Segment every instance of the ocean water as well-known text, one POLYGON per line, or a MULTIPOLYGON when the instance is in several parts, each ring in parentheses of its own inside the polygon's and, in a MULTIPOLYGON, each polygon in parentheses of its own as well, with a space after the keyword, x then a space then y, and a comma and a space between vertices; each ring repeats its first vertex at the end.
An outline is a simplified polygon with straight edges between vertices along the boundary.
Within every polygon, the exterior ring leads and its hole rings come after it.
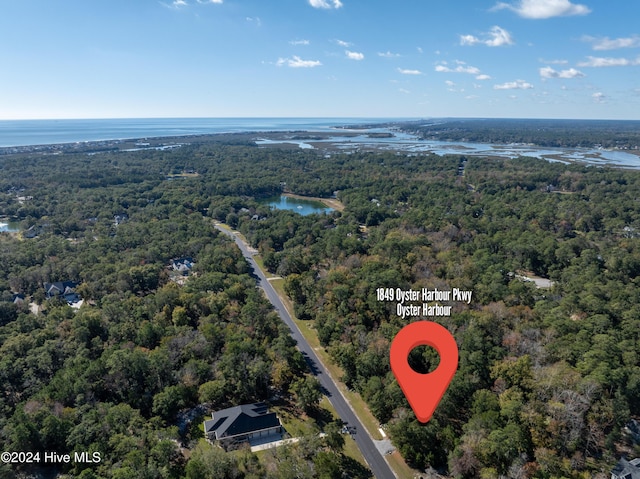
MULTIPOLYGON (((366 133, 389 131, 384 124, 412 120, 401 118, 284 118, 166 118, 144 119, 88 119, 66 120, 0 120, 0 147, 17 147, 107 140, 181 136, 228 133, 280 131, 329 132, 338 128, 364 124, 371 125, 380 124, 379 128, 368 129, 366 133)), ((539 148, 520 145, 497 145, 474 143, 421 140, 410 134, 394 131, 393 138, 371 138, 360 129, 361 136, 327 138, 313 143, 334 143, 340 150, 349 151, 372 147, 379 150, 400 151, 408 153, 431 152, 439 155, 453 154, 498 156, 508 158, 516 158, 520 156, 530 156, 555 161, 576 161, 594 165, 605 165, 640 168, 640 155, 631 152, 577 148, 539 148)), ((283 141, 296 144, 301 148, 313 149, 313 145, 304 141, 283 141)), ((257 144, 278 144, 282 141, 260 139, 257 144)))
POLYGON ((294 130, 317 131, 327 131, 337 126, 342 127, 350 125, 367 123, 380 123, 402 119, 325 118, 157 118, 153 119, 107 119, 45 120, 0 120, 0 147, 54 144, 108 140, 209 134, 260 131, 285 131, 294 130))

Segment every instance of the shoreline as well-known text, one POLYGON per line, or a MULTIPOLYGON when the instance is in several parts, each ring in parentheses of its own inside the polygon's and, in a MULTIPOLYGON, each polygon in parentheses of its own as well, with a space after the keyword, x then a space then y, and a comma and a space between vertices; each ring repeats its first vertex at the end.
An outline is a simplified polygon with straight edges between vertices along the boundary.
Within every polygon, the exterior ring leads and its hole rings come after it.
POLYGON ((303 200, 316 201, 321 203, 328 207, 340 212, 344 211, 345 207, 343 203, 338 200, 334 198, 328 198, 312 197, 300 195, 292 193, 282 193, 282 196, 303 200))
POLYGON ((308 136, 313 135, 314 139, 324 139, 330 137, 349 137, 355 135, 344 128, 336 128, 335 130, 327 131, 297 130, 281 130, 206 133, 164 136, 123 138, 69 142, 36 144, 11 146, 0 146, 0 157, 21 154, 53 154, 76 153, 95 153, 165 149, 200 143, 219 142, 256 142, 258 135, 265 138, 286 141, 291 135, 300 136, 308 136))
POLYGON ((39 120, 0 120, 0 125, 4 141, 0 142, 0 149, 49 148, 57 147, 64 148, 81 145, 128 143, 138 140, 167 141, 178 138, 182 141, 186 138, 225 135, 236 135, 266 133, 335 133, 388 127, 417 119, 413 118, 311 117, 259 117, 211 118, 127 118, 39 120))
MULTIPOLYGON (((498 153, 508 148, 508 145, 482 144, 497 150, 487 151, 480 154, 461 145, 446 146, 451 151, 442 152, 439 145, 417 151, 407 147, 402 141, 394 142, 394 134, 390 131, 387 143, 379 140, 356 128, 378 129, 394 127, 389 124, 370 125, 335 126, 316 132, 312 128, 262 131, 256 130, 237 132, 222 132, 105 140, 0 147, 0 158, 24 155, 100 154, 143 151, 148 150, 168 150, 210 143, 219 144, 254 146, 261 148, 300 148, 300 141, 309 144, 313 150, 326 154, 348 153, 358 151, 392 151, 410 154, 435 154, 441 156, 445 154, 504 158, 510 156, 498 153), (358 137, 363 135, 368 136, 365 140, 351 142, 351 137, 358 137), (263 138, 270 141, 265 144, 259 143, 263 138)), ((554 152, 548 152, 542 156, 528 155, 529 151, 515 152, 515 156, 533 157, 549 161, 597 166, 606 166, 619 169, 640 169, 640 149, 630 148, 594 149, 568 148, 554 152), (585 149, 583 158, 570 155, 585 149), (564 155, 567 151, 569 156, 564 155)))

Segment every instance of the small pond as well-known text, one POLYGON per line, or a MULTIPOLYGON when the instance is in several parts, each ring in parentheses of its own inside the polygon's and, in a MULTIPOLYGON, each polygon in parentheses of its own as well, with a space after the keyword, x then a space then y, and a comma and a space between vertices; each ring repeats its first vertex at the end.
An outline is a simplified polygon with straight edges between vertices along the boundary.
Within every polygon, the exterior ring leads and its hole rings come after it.
POLYGON ((335 210, 326 206, 320 202, 311 200, 295 198, 289 196, 282 195, 278 196, 266 198, 260 201, 261 204, 265 204, 272 208, 280 210, 291 210, 304 216, 314 214, 330 213, 335 210))
POLYGON ((19 222, 15 222, 9 221, 5 219, 0 219, 0 232, 16 232, 20 231, 20 224, 19 222))

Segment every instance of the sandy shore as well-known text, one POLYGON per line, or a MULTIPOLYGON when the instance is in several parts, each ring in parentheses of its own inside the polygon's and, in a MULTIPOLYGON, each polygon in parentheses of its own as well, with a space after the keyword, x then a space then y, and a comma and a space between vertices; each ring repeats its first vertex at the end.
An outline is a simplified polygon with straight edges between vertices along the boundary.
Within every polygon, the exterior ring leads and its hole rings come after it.
POLYGON ((298 195, 290 193, 283 193, 283 196, 304 200, 308 200, 320 202, 326 206, 332 208, 337 211, 343 211, 345 207, 340 201, 334 198, 327 198, 313 197, 298 195))

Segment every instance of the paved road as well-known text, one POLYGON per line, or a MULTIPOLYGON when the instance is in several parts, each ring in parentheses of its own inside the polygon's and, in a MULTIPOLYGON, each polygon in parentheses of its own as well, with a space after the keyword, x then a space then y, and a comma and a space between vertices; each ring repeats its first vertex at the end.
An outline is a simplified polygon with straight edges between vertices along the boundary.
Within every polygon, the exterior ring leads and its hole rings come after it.
POLYGON ((264 291, 268 299, 290 330, 292 337, 296 340, 298 348, 304 356, 312 372, 317 378, 324 389, 325 393, 341 419, 356 431, 353 437, 376 479, 395 479, 395 475, 384 458, 377 449, 371 437, 338 389, 335 383, 311 347, 305 339, 284 306, 275 290, 267 280, 264 274, 255 261, 252 253, 244 242, 235 234, 217 225, 217 229, 227 235, 232 237, 241 250, 244 256, 253 268, 255 273, 258 277, 258 284, 264 291))

